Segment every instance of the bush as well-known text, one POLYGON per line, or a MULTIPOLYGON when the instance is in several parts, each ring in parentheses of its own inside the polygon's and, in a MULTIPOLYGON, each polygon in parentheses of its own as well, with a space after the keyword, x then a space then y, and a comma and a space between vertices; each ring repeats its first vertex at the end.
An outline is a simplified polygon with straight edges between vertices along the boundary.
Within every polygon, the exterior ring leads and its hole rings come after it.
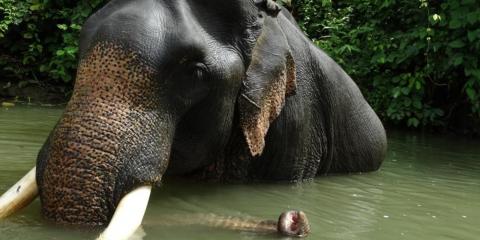
POLYGON ((292 2, 293 11, 303 28, 316 44, 326 51, 345 68, 348 73, 354 78, 362 89, 367 99, 383 120, 397 125, 415 128, 426 126, 438 128, 450 128, 480 133, 480 69, 479 65, 480 41, 480 3, 475 0, 452 0, 440 1, 354 0, 346 2, 332 2, 328 0, 297 0, 292 2))
POLYGON ((67 92, 71 87, 75 73, 77 62, 77 53, 78 45, 77 41, 81 27, 86 18, 102 4, 104 0, 75 1, 49 0, 28 0, 24 1, 12 0, 0 0, 0 72, 2 76, 2 80, 8 82, 4 87, 23 87, 27 85, 39 85, 54 88, 58 91, 67 92))

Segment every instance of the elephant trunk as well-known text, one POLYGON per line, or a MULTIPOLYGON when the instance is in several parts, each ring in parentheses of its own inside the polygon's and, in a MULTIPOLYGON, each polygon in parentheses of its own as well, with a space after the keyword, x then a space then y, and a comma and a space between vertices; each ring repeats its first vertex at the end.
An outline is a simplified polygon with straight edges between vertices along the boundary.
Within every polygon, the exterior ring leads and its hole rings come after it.
POLYGON ((90 112, 66 112, 61 121, 53 132, 40 152, 37 164, 37 178, 42 206, 42 212, 45 217, 59 223, 89 225, 104 225, 109 222, 117 205, 122 197, 134 188, 141 185, 155 185, 159 183, 168 163, 168 155, 171 143, 169 139, 171 135, 166 128, 158 129, 161 121, 155 113, 139 113, 117 110, 117 117, 106 118, 107 111, 95 115, 90 112), (147 114, 151 119, 145 120, 147 114))
POLYGON ((80 225, 101 226, 108 224, 118 204, 123 196, 139 186, 158 185, 167 167, 174 128, 168 109, 162 106, 157 94, 159 91, 151 80, 151 71, 134 55, 110 44, 100 44, 81 60, 73 95, 60 121, 50 135, 39 154, 37 161, 37 180, 42 207, 42 212, 45 217, 59 223, 80 225))

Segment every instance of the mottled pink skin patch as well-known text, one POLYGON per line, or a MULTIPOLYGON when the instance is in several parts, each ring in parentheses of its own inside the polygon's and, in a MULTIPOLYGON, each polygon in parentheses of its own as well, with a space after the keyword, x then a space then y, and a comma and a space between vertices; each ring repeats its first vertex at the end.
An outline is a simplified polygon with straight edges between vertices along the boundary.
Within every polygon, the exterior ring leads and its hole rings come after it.
POLYGON ((280 234, 288 236, 301 237, 305 237, 309 234, 310 230, 310 226, 307 218, 305 213, 301 211, 288 211, 281 214, 279 218, 277 229, 280 234))

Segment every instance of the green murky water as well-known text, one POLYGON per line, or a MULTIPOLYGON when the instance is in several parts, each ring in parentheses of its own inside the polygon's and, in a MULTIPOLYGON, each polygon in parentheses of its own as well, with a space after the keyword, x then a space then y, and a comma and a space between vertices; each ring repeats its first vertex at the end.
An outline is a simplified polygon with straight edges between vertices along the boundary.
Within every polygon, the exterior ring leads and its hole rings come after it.
MULTIPOLYGON (((173 214, 208 213, 276 219, 278 214, 285 209, 303 209, 308 215, 313 229, 309 239, 351 239, 355 240, 390 239, 458 239, 473 240, 480 239, 480 142, 465 139, 429 136, 399 133, 389 133, 389 154, 381 170, 374 173, 345 176, 321 177, 312 182, 294 185, 278 184, 250 185, 218 185, 167 181, 163 188, 154 191, 144 221, 143 231, 146 235, 144 239, 275 239, 275 236, 230 231, 198 226, 164 226, 162 219, 173 214)), ((61 113, 63 109, 15 107, 10 109, 0 108, 0 191, 4 192, 34 165, 37 152, 61 113)), ((94 239, 94 234, 52 226, 42 220, 39 211, 39 202, 37 199, 32 205, 16 215, 0 222, 0 239, 94 239)))

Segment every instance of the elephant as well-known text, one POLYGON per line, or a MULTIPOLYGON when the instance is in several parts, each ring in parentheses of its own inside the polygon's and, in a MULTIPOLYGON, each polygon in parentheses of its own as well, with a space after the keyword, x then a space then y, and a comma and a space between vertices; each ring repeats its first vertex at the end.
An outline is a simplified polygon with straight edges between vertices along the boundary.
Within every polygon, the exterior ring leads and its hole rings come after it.
POLYGON ((81 31, 79 42, 79 63, 73 92, 63 114, 39 152, 35 168, 0 200, 0 216, 12 213, 32 199, 39 195, 44 218, 63 225, 108 226, 105 232, 132 232, 123 221, 130 221, 129 226, 137 227, 141 223, 152 187, 160 187, 163 177, 174 175, 212 181, 246 183, 251 182, 297 182, 323 175, 374 171, 379 168, 386 154, 387 143, 385 130, 379 118, 367 102, 356 84, 340 66, 307 38, 289 12, 271 0, 112 0, 87 19, 81 31))

